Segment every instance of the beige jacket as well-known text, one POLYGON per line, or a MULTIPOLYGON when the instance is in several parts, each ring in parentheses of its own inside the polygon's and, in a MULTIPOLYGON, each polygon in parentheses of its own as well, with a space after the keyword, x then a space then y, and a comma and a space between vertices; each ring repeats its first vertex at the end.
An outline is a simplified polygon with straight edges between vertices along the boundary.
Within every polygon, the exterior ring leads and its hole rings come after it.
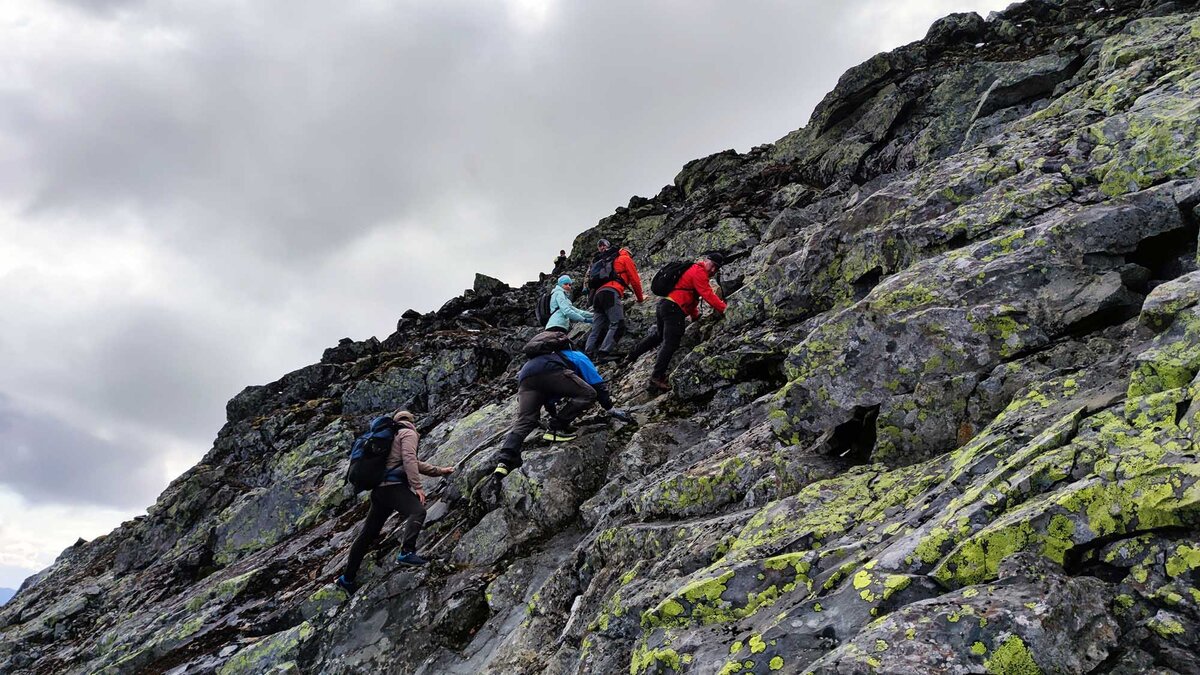
MULTIPOLYGON (((403 466, 409 487, 415 492, 424 489, 419 475, 434 476, 446 475, 445 471, 438 467, 422 461, 418 459, 417 452, 420 437, 413 424, 403 421, 399 423, 400 428, 394 438, 389 454, 387 465, 389 471, 397 467, 403 466)), ((401 484, 405 481, 384 481, 381 486, 401 484)))

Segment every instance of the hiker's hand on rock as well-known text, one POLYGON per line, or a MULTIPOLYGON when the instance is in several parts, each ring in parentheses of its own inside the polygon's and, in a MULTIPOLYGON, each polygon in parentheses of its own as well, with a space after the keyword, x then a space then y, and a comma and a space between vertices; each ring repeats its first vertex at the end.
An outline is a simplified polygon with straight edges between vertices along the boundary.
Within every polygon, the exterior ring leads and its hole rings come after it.
POLYGON ((448 466, 449 467, 442 467, 441 471, 441 475, 446 476, 453 474, 456 468, 448 466))
POLYGON ((426 503, 426 493, 422 490, 417 490, 416 493, 419 499, 422 506, 424 507, 426 503))
POLYGON ((609 410, 609 414, 613 417, 623 422, 630 422, 632 419, 631 415, 623 409, 615 407, 609 410))

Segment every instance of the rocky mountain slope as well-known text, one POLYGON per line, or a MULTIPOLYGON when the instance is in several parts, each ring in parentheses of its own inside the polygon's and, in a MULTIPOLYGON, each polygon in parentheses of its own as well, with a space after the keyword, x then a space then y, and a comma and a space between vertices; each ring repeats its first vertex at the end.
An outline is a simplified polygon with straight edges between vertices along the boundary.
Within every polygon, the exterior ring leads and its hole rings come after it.
MULTIPOLYGON (((526 465, 506 480, 503 506, 485 514, 468 507, 462 491, 481 475, 512 416, 520 347, 529 336, 536 282, 514 290, 486 277, 433 314, 404 313, 393 336, 331 347, 319 362, 236 396, 210 453, 165 491, 147 515, 67 551, 0 610, 0 671, 7 673, 803 673, 1200 673, 1200 461, 1196 444, 1200 399, 1200 278, 1196 263, 1200 180, 1200 8, 1194 0, 1032 0, 988 18, 966 13, 939 20, 924 39, 848 70, 803 129, 745 154, 726 152, 692 162, 653 199, 636 198, 575 240, 570 269, 578 275, 601 235, 628 244, 649 276, 664 262, 719 247, 733 254, 723 280, 731 311, 690 326, 668 396, 650 399, 641 391, 653 357, 605 371, 638 424, 596 422, 569 445, 527 444, 526 465), (422 545, 439 562, 420 572, 396 568, 391 536, 367 560, 362 589, 349 600, 331 585, 366 505, 343 489, 344 452, 369 416, 402 404, 419 411, 426 455, 463 469, 441 486, 422 545)), ((652 302, 631 312, 635 337, 652 322, 652 302)))

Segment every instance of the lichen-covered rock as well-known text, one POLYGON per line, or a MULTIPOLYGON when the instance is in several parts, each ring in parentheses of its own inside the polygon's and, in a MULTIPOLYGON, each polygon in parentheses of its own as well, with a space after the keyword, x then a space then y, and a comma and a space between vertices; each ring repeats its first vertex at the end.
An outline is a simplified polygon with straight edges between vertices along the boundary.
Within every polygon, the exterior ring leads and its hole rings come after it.
MULTIPOLYGON (((342 340, 314 364, 236 395, 210 453, 168 487, 147 513, 94 540, 73 545, 0 609, 0 672, 9 673, 576 673, 1200 673, 1200 290, 1196 289, 1199 192, 1200 8, 1195 0, 1029 0, 992 15, 958 14, 934 23, 925 39, 871 59, 845 73, 805 126, 770 145, 696 159, 653 198, 635 197, 576 239, 566 268, 582 275, 600 237, 630 246, 647 280, 663 263, 716 248, 729 255, 719 280, 730 310, 689 324, 671 372, 672 394, 646 394, 651 359, 599 366, 629 424, 589 411, 574 442, 550 445, 533 432, 491 512, 469 499, 516 414, 515 387, 539 282, 513 288, 480 274, 471 289, 429 314, 406 311, 386 339, 342 340), (427 520, 420 550, 434 561, 420 570, 397 567, 396 518, 365 559, 353 597, 332 585, 367 507, 344 483, 345 451, 370 418, 404 406, 417 414, 425 460, 456 467, 455 475, 426 480, 427 520)), ((654 302, 627 307, 631 340, 654 325, 654 302)))

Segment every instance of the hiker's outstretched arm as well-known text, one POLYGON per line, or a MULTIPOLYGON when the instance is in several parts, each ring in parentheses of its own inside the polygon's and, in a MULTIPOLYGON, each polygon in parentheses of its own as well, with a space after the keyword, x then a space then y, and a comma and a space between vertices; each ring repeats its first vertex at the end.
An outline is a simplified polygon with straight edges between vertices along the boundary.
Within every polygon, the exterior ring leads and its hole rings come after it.
POLYGON ((586 310, 582 310, 577 308, 567 300, 566 304, 561 307, 562 311, 570 320, 584 322, 590 322, 593 318, 592 312, 586 310))
POLYGON ((707 278, 703 283, 696 283, 695 286, 697 292, 704 300, 718 312, 722 313, 726 310, 727 305, 713 290, 707 278))

